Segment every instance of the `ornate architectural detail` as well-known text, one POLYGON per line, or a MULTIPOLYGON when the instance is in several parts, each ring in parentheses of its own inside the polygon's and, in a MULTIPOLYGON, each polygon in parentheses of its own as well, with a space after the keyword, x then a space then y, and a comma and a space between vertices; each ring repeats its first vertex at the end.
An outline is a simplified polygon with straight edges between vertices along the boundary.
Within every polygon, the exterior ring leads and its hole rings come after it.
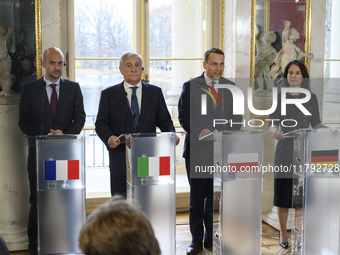
POLYGON ((36 43, 36 63, 37 75, 37 79, 41 78, 42 76, 42 70, 41 61, 42 57, 41 42, 41 0, 35 0, 35 23, 36 43))

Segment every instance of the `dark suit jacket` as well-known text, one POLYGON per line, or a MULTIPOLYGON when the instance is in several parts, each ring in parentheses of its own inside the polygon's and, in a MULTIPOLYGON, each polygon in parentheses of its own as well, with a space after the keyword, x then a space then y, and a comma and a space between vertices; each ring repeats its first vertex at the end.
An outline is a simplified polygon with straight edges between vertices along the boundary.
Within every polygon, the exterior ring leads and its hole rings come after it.
POLYGON ((27 84, 26 83, 21 94, 19 110, 19 126, 23 133, 30 136, 39 135, 45 135, 49 133, 51 129, 58 129, 62 130, 64 134, 79 134, 84 126, 86 114, 85 113, 83 103, 83 97, 78 83, 60 78, 60 86, 58 103, 57 107, 56 118, 54 118, 52 112, 47 96, 44 79, 42 78, 38 80, 27 84))
MULTIPOLYGON (((122 83, 112 86, 102 91, 99 106, 97 117, 95 125, 97 134, 107 147, 110 155, 110 169, 112 174, 123 176, 126 174, 125 150, 125 144, 121 144, 115 148, 108 148, 108 140, 113 135, 117 136, 124 134, 134 133, 134 119, 128 101, 123 81, 122 83)), ((142 133, 156 133, 156 127, 159 127, 162 132, 175 132, 175 129, 166 105, 161 89, 153 85, 142 83, 142 93, 141 112, 138 123, 137 132, 142 133)))
MULTIPOLYGON (((233 120, 233 122, 241 122, 243 116, 237 115, 233 115, 233 98, 231 92, 227 89, 219 89, 218 92, 222 102, 222 106, 218 101, 215 112, 211 98, 207 95, 207 115, 201 115, 201 95, 207 93, 198 88, 207 88, 202 84, 205 83, 204 72, 202 75, 184 83, 178 105, 179 113, 179 120, 182 127, 187 132, 184 146, 183 157, 190 159, 190 154, 195 155, 196 160, 204 162, 209 159, 213 159, 213 142, 198 141, 198 136, 203 129, 208 129, 211 131, 216 130, 240 130, 241 124, 230 126, 230 123, 223 125, 217 125, 213 128, 213 119, 222 119, 233 120), (190 152, 190 147, 194 150, 190 152)), ((219 84, 230 84, 235 85, 232 81, 220 77, 219 84)))

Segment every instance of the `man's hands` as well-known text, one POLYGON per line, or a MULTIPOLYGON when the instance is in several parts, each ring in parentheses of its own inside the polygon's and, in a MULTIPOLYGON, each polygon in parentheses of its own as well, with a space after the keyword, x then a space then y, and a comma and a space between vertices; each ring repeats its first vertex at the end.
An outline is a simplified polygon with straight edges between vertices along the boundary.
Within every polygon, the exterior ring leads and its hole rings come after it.
POLYGON ((117 136, 111 136, 109 139, 108 144, 110 148, 116 148, 120 143, 121 145, 121 142, 118 138, 117 140, 117 136))
POLYGON ((212 132, 208 129, 203 129, 199 135, 198 139, 200 139, 205 136, 211 133, 212 132))
POLYGON ((176 146, 179 144, 180 140, 180 139, 176 134, 175 143, 176 141, 176 146))
POLYGON ((281 140, 284 140, 283 133, 283 132, 277 129, 274 131, 273 130, 274 137, 275 139, 279 140, 283 139, 281 140))
POLYGON ((63 135, 64 134, 63 131, 59 130, 61 129, 53 130, 55 129, 50 129, 50 133, 56 135, 63 135))

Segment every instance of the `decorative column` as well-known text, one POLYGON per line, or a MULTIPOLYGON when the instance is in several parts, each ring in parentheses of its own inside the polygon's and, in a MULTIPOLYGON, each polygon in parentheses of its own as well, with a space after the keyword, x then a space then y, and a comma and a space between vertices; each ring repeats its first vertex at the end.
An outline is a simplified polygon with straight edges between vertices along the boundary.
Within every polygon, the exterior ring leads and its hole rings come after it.
MULTIPOLYGON (((201 12, 200 8, 195 8, 197 4, 186 1, 182 1, 172 0, 172 56, 181 58, 201 56, 201 23, 196 21, 201 19, 201 12), (194 44, 183 43, 183 42, 188 40, 198 42, 194 44)), ((167 93, 170 97, 167 102, 174 124, 178 124, 178 103, 183 83, 188 80, 201 74, 196 71, 203 65, 201 61, 196 61, 174 60, 172 63, 172 73, 175 74, 172 78, 172 88, 167 93)))
POLYGON ((26 139, 18 126, 19 114, 19 94, 15 93, 9 98, 0 97, 0 163, 0 234, 5 240, 10 251, 19 250, 27 250, 28 246, 27 231, 27 227, 29 207, 29 197, 28 180, 26 167, 27 157, 27 150, 25 145, 26 139))

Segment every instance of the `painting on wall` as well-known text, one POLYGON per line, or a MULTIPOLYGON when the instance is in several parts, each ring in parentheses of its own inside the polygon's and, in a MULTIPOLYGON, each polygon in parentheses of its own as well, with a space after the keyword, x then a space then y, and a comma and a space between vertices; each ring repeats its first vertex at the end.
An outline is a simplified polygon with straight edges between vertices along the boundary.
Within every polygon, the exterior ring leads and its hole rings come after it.
POLYGON ((20 92, 25 83, 36 79, 36 68, 35 64, 36 56, 36 28, 35 1, 33 0, 26 1, 14 0, 0 0, 0 76, 1 96, 9 96, 14 92, 20 92))
POLYGON ((308 26, 309 22, 309 14, 310 0, 301 1, 289 0, 253 0, 253 20, 252 35, 255 39, 252 48, 252 57, 251 64, 252 68, 251 75, 254 79, 252 83, 254 90, 254 105, 256 109, 261 110, 270 109, 272 100, 272 92, 273 88, 280 87, 284 69, 287 63, 295 59, 303 60, 306 58, 312 59, 314 54, 304 53, 309 51, 309 44, 308 40, 309 36, 308 26))

